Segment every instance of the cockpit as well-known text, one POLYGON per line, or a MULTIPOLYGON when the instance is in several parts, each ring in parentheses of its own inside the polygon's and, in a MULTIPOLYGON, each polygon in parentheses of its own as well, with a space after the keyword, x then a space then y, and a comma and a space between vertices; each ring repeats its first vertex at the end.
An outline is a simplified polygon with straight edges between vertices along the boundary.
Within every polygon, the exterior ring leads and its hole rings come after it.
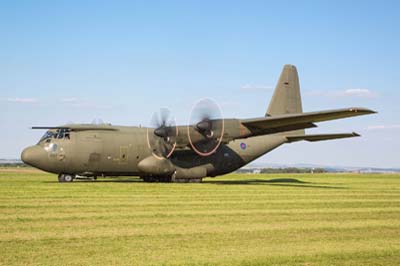
POLYGON ((51 142, 52 139, 65 139, 69 140, 70 138, 70 131, 71 130, 62 128, 62 129, 53 130, 49 130, 43 135, 39 141, 39 143, 43 143, 41 142, 47 143, 51 142))

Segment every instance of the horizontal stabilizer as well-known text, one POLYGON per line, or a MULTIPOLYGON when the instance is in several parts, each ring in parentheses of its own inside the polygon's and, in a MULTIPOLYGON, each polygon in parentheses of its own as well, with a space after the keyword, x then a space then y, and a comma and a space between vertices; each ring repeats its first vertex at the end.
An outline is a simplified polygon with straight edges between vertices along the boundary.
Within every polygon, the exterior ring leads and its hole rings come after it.
POLYGON ((363 108, 349 108, 345 109, 340 109, 324 111, 302 113, 290 114, 279 115, 259 118, 251 119, 247 119, 241 120, 242 124, 250 129, 264 130, 267 132, 269 131, 282 132, 286 131, 285 128, 294 128, 304 126, 304 128, 312 127, 315 126, 311 123, 338 119, 356 116, 371 114, 376 112, 369 109, 363 108), (282 128, 284 130, 279 130, 282 128))
POLYGON ((307 135, 291 136, 287 136, 288 142, 302 141, 302 140, 314 142, 316 141, 320 141, 345 138, 355 137, 359 137, 360 135, 354 132, 353 133, 349 133, 331 134, 323 134, 307 135))

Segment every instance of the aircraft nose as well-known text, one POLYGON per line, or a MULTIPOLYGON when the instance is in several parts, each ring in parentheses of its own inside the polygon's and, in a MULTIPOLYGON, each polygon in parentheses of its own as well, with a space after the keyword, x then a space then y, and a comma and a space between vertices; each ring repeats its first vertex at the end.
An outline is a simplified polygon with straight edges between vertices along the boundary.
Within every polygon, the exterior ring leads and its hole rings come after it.
POLYGON ((44 152, 44 150, 40 147, 36 145, 35 146, 31 146, 24 149, 21 154, 21 160, 25 163, 32 166, 36 166, 38 161, 40 161, 42 156, 41 156, 44 152))

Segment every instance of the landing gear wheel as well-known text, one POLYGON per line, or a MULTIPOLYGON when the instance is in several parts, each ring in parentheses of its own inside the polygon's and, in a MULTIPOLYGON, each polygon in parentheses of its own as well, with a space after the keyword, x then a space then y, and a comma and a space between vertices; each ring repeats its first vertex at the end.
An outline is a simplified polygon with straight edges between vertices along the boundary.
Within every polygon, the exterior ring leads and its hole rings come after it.
POLYGON ((63 182, 71 182, 73 181, 75 176, 74 175, 66 174, 59 174, 58 179, 58 180, 60 183, 63 182))
POLYGON ((155 182, 155 179, 151 177, 147 176, 143 176, 145 177, 142 177, 143 182, 155 182))

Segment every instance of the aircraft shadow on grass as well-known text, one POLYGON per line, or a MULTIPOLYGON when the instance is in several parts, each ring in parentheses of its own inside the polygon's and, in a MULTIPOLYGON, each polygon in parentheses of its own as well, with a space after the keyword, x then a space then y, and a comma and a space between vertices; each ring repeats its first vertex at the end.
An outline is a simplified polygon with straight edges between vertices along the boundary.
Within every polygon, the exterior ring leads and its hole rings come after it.
MULTIPOLYGON (((345 189, 345 187, 335 186, 328 185, 327 183, 316 183, 303 181, 293 178, 276 178, 267 180, 263 179, 258 179, 236 180, 207 180, 202 182, 201 184, 229 185, 263 185, 276 186, 306 188, 312 188, 335 189, 345 189)), ((98 183, 140 183, 144 182, 139 178, 121 179, 116 178, 114 179, 103 179, 98 180, 86 179, 81 179, 77 182, 98 183)), ((46 183, 58 183, 58 181, 43 181, 46 183)), ((163 183, 157 183, 160 184, 165 184, 163 183)))
POLYGON ((206 181, 203 183, 210 183, 220 185, 264 185, 275 186, 294 187, 298 187, 315 188, 338 189, 345 189, 345 187, 327 185, 326 183, 319 183, 307 182, 303 181, 293 178, 276 178, 267 180, 263 179, 259 179, 237 180, 220 180, 206 181))
MULTIPOLYGON (((126 179, 121 179, 115 178, 113 179, 99 179, 95 180, 91 179, 79 179, 74 181, 73 183, 140 183, 144 182, 142 180, 138 178, 126 179)), ((44 181, 44 183, 60 183, 57 181, 44 181)))

